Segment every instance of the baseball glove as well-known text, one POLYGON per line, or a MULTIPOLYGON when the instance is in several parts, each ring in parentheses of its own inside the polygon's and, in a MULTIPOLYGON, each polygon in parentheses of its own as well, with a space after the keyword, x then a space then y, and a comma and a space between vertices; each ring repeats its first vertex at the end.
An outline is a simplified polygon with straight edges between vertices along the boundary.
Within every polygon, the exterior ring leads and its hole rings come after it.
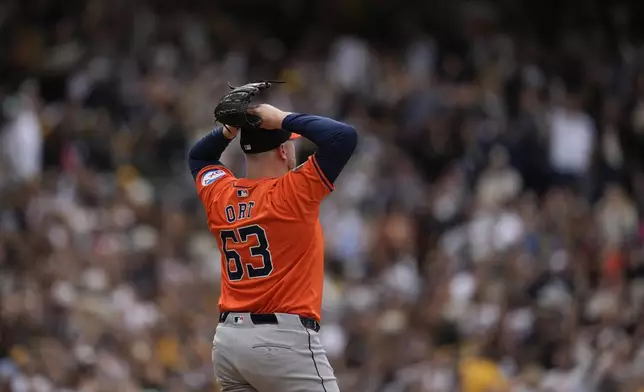
POLYGON ((245 126, 259 127, 262 121, 260 117, 247 113, 250 104, 254 96, 263 90, 268 89, 274 83, 282 83, 273 81, 263 81, 261 82, 251 83, 238 87, 234 87, 228 84, 231 91, 224 95, 214 110, 215 120, 223 124, 238 128, 245 126))

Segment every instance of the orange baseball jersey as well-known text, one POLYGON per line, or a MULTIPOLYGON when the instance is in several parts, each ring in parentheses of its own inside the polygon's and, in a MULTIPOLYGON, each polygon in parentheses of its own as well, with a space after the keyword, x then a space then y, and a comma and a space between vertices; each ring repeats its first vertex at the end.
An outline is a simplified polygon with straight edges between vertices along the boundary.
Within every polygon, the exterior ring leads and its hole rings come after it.
POLYGON ((256 180, 237 178, 224 166, 207 166, 200 171, 196 178, 197 192, 205 208, 210 230, 217 239, 221 252, 222 274, 222 285, 219 311, 243 311, 257 313, 289 313, 313 318, 320 321, 324 267, 324 241, 322 229, 318 216, 320 203, 332 191, 333 186, 318 167, 315 156, 311 156, 307 161, 294 170, 279 178, 268 178, 256 180))

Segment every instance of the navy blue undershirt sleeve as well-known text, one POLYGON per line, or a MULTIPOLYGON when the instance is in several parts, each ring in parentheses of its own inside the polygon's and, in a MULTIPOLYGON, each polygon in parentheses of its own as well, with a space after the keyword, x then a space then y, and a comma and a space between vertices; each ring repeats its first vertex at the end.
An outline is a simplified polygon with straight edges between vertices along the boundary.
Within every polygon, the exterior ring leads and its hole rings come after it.
POLYGON ((353 126, 324 117, 305 114, 291 113, 283 120, 282 127, 283 129, 300 135, 310 140, 319 147, 315 155, 318 166, 328 181, 332 183, 336 180, 342 170, 352 155, 357 145, 357 132, 353 126))
POLYGON ((220 160, 222 154, 231 141, 231 139, 226 138, 223 133, 223 127, 218 127, 210 133, 202 138, 194 145, 190 149, 188 157, 188 162, 193 178, 196 178, 199 172, 205 167, 213 165, 223 165, 220 160))

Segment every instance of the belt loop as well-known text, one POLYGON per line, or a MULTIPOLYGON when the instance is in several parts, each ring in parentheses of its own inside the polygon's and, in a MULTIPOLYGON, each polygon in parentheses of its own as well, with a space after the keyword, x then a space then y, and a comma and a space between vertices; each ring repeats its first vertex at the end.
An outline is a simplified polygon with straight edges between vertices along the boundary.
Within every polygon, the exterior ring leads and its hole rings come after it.
POLYGON ((310 329, 318 333, 321 327, 319 323, 315 320, 311 318, 305 317, 300 316, 300 321, 303 326, 308 329, 310 329))

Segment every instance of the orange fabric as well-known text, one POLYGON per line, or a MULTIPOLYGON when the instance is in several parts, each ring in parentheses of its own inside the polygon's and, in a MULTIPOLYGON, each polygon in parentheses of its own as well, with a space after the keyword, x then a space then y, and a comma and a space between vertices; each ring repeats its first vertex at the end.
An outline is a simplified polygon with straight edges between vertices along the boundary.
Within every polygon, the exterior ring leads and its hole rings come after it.
POLYGON ((303 165, 279 178, 269 178, 257 180, 239 179, 223 166, 210 166, 201 170, 196 179, 197 190, 206 210, 210 230, 217 239, 222 253, 222 284, 219 311, 244 311, 256 313, 287 313, 305 316, 320 320, 323 279, 324 242, 322 228, 318 219, 320 203, 334 188, 323 175, 312 155, 303 165))

